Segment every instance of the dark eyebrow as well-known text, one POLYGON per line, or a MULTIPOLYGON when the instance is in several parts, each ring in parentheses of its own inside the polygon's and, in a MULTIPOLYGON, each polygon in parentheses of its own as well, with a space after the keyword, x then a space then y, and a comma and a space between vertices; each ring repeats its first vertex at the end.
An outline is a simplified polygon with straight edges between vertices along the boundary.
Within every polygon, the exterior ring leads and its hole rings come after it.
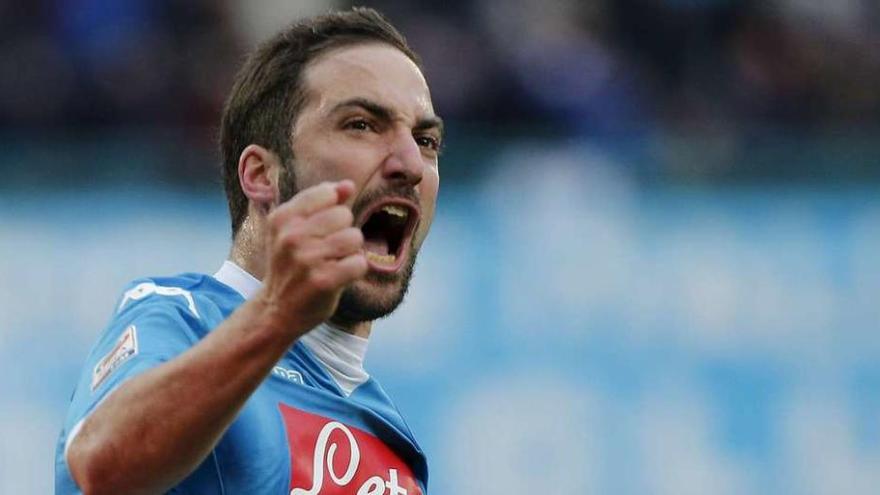
MULTIPOLYGON (((356 97, 341 102, 334 106, 330 113, 334 113, 342 109, 350 107, 359 107, 373 115, 377 119, 388 122, 393 120, 395 112, 391 109, 374 101, 360 97, 356 97)), ((421 131, 431 129, 438 129, 442 138, 444 127, 443 120, 437 116, 431 116, 418 119, 413 129, 417 131, 421 131)))
POLYGON ((370 113, 375 117, 382 120, 391 122, 393 115, 393 111, 389 108, 373 101, 363 98, 358 97, 343 101, 334 106, 330 113, 334 113, 342 109, 349 107, 358 107, 363 109, 370 113))
POLYGON ((440 135, 441 139, 444 135, 444 125, 443 121, 440 117, 436 116, 421 118, 415 123, 414 130, 419 131, 433 129, 437 129, 440 135))

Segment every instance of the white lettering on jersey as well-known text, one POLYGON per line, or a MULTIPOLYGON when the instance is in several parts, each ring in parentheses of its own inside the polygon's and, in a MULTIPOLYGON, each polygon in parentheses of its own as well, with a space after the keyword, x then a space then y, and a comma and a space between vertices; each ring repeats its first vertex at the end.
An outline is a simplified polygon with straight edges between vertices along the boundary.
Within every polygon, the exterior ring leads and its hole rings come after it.
POLYGON ((121 335, 114 346, 96 365, 93 371, 91 386, 91 391, 95 391, 105 379, 123 363, 138 353, 138 349, 136 329, 135 325, 130 325, 121 335))
POLYGON ((144 282, 124 293, 123 298, 117 310, 117 313, 121 311, 127 302, 131 300, 137 301, 153 294, 164 296, 180 296, 186 299, 188 308, 195 317, 200 318, 198 313, 192 296, 190 292, 178 287, 159 286, 151 282, 144 282))
MULTIPOLYGON (((356 440, 351 431, 342 423, 334 421, 326 424, 319 433, 316 443, 313 461, 313 478, 312 487, 307 490, 296 488, 290 491, 290 495, 317 495, 322 489, 326 465, 326 474, 339 486, 347 486, 355 476, 360 463, 360 450, 356 440), (338 429, 344 433, 349 443, 349 448, 351 453, 347 469, 342 476, 338 476, 335 470, 333 460, 339 446, 335 443, 330 444, 329 449, 327 444, 332 433, 338 429)), ((399 486, 397 469, 390 469, 388 482, 379 476, 374 476, 367 480, 357 491, 357 495, 386 495, 385 488, 389 489, 388 495, 407 495, 407 490, 399 486)))
POLYGON ((397 469, 389 469, 389 478, 388 482, 379 476, 370 477, 358 490, 357 495, 386 495, 385 488, 389 488, 388 495, 407 495, 407 490, 399 485, 397 469))

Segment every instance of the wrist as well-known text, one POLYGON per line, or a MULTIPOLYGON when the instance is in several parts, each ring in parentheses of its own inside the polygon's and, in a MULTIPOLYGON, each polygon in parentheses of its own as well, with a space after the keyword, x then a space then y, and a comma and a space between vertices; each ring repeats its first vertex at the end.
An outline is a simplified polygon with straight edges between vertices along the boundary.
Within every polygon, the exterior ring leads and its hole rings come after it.
POLYGON ((260 290, 249 302, 254 312, 250 317, 254 327, 267 334, 279 337, 291 343, 310 330, 311 326, 304 323, 295 312, 286 306, 280 304, 268 295, 264 290, 260 290))

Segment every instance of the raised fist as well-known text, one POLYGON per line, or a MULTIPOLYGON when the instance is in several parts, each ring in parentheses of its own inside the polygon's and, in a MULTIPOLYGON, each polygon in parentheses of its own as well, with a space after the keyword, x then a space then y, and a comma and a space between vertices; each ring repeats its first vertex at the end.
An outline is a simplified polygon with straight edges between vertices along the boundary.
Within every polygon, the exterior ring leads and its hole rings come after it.
POLYGON ((367 274, 368 266, 362 249, 364 240, 361 230, 353 226, 353 213, 344 202, 355 192, 354 184, 347 179, 340 182, 325 182, 301 191, 270 213, 267 218, 267 270, 265 275, 263 296, 272 309, 285 319, 285 327, 304 333, 329 318, 335 311, 344 287, 367 274))

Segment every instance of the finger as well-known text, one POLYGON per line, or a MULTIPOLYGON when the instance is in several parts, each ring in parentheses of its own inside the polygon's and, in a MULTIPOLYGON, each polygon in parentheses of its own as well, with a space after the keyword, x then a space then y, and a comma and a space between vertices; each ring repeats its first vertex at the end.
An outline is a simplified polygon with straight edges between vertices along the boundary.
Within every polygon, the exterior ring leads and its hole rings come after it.
MULTIPOLYGON (((339 205, 318 212, 308 218, 296 217, 287 218, 285 223, 279 225, 275 238, 281 251, 287 251, 294 248, 300 251, 300 255, 305 259, 319 259, 324 257, 324 251, 321 247, 325 241, 325 237, 347 228, 352 228, 353 214, 347 206, 339 205)), ((276 217, 276 221, 282 217, 276 217)))
POLYGON ((353 181, 345 179, 336 183, 337 200, 338 204, 343 204, 354 194, 355 190, 355 186, 353 181))
POLYGON ((312 237, 323 237, 341 230, 352 226, 354 218, 352 212, 347 206, 337 205, 317 212, 305 220, 301 227, 306 235, 312 237))
POLYGON ((362 278, 368 273, 368 266, 366 258, 362 251, 343 258, 336 262, 336 268, 342 277, 341 284, 345 285, 362 278))
POLYGON ((359 228, 350 227, 331 234, 317 242, 311 242, 308 247, 305 247, 302 256, 308 259, 331 260, 337 260, 357 253, 361 251, 363 247, 363 235, 359 228))
POLYGON ((341 288, 351 283, 364 277, 368 269, 366 258, 362 252, 358 252, 335 261, 329 262, 322 267, 320 277, 330 286, 341 288))
POLYGON ((339 204, 339 193, 337 189, 340 183, 330 182, 324 182, 317 185, 310 187, 299 192, 278 208, 279 215, 287 217, 291 215, 302 216, 309 216, 319 210, 339 204))

